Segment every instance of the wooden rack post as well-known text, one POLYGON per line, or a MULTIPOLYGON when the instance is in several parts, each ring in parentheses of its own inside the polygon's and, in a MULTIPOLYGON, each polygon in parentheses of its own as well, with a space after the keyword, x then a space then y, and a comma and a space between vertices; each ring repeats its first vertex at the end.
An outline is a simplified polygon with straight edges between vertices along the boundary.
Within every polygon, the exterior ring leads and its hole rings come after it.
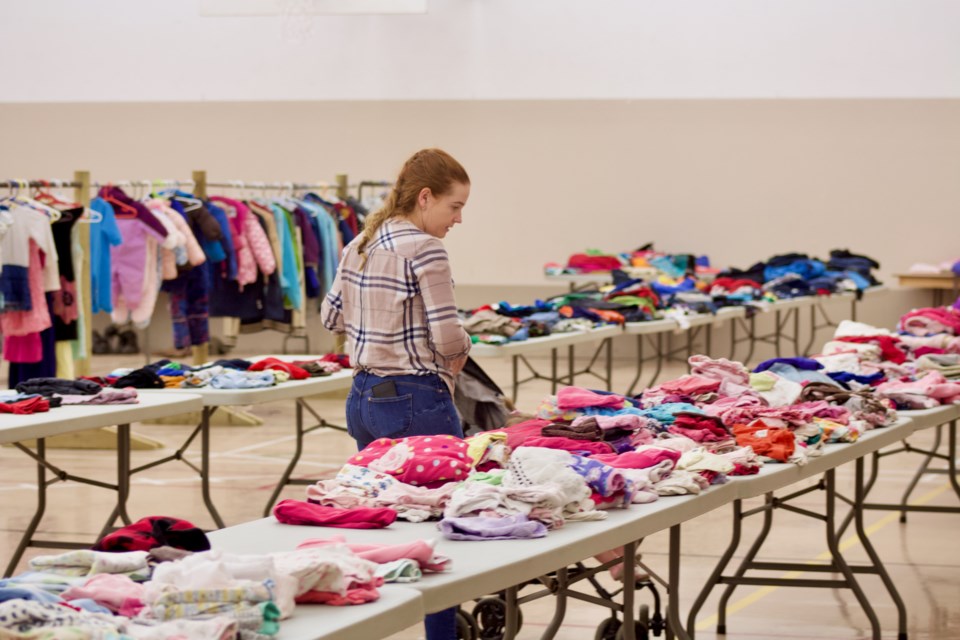
MULTIPOLYGON (((206 187, 207 179, 205 170, 195 170, 192 175, 194 184, 194 195, 202 199, 206 198, 206 187)), ((203 344, 192 346, 192 357, 194 366, 198 366, 209 362, 209 342, 203 344)))
MULTIPOLYGON (((92 270, 94 266, 91 259, 90 229, 89 225, 79 224, 75 228, 85 263, 85 268, 80 268, 80 280, 77 284, 78 289, 84 293, 81 297, 82 305, 79 311, 82 316, 83 324, 83 334, 81 339, 86 348, 82 358, 77 359, 75 363, 75 373, 79 376, 87 376, 91 374, 90 359, 92 352, 92 295, 92 270)), ((89 171, 79 170, 74 172, 74 200, 85 209, 89 208, 91 180, 89 171)))

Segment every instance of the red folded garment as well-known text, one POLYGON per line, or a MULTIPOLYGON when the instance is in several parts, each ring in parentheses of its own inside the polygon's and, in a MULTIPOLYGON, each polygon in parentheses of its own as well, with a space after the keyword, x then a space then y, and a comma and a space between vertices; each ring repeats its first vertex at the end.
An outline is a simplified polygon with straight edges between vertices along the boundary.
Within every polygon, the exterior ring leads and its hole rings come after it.
POLYGON ((11 403, 0 403, 0 413, 15 414, 23 415, 44 412, 48 412, 50 409, 49 399, 38 396, 33 398, 29 398, 11 403))
POLYGON ((582 272, 609 271, 622 268, 622 264, 621 260, 615 256, 599 255, 573 254, 568 260, 567 267, 572 269, 576 269, 582 272))
POLYGON ((325 362, 334 362, 340 364, 344 368, 351 368, 350 360, 348 355, 344 354, 328 353, 318 359, 325 362))
POLYGON ((298 500, 286 499, 274 506, 273 514, 280 523, 298 525, 325 526, 341 528, 364 529, 374 529, 387 527, 397 519, 397 513, 394 509, 380 508, 357 507, 348 509, 318 505, 298 500))
POLYGON ((297 604, 322 604, 334 606, 344 606, 365 604, 379 599, 379 592, 375 586, 371 585, 350 586, 344 595, 333 592, 308 591, 294 598, 297 604))
POLYGON ((879 336, 852 336, 840 337, 836 339, 838 341, 861 344, 874 344, 880 347, 883 359, 897 364, 903 364, 906 360, 906 354, 895 345, 900 341, 898 339, 890 336, 879 336))
POLYGON ((698 442, 715 442, 727 439, 731 435, 719 418, 694 413, 680 412, 675 415, 675 420, 669 429, 670 433, 686 436, 698 442))
POLYGON ((550 421, 537 418, 518 423, 502 429, 494 430, 488 433, 505 433, 507 436, 507 446, 511 449, 515 448, 523 444, 527 439, 541 436, 542 429, 550 424, 550 421))
POLYGON ((310 374, 304 369, 292 363, 282 361, 276 358, 270 357, 255 363, 249 368, 249 371, 278 370, 286 372, 290 374, 291 379, 298 380, 310 378, 310 374))

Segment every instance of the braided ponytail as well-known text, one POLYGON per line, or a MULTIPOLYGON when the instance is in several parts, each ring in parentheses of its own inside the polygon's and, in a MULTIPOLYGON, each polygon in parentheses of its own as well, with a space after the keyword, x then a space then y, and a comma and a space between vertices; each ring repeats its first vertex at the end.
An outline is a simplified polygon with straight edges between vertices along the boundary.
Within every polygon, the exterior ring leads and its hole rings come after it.
POLYGON ((365 265, 367 257, 366 248, 384 222, 391 218, 404 217, 414 213, 417 199, 423 188, 429 188, 434 195, 439 196, 449 193, 454 183, 470 184, 469 177, 460 163, 442 149, 430 148, 416 152, 404 163, 393 188, 382 208, 367 217, 357 250, 361 258, 361 270, 365 265))

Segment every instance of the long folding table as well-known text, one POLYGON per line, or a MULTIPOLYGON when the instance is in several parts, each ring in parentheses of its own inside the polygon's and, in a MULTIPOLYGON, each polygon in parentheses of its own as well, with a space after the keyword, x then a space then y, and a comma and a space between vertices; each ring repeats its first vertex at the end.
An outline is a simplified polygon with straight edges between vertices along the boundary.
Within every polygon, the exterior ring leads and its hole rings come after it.
POLYGON ((474 344, 471 349, 471 356, 477 358, 510 358, 512 362, 512 400, 516 402, 519 386, 534 380, 546 380, 551 382, 551 393, 556 393, 557 387, 562 384, 573 385, 576 376, 589 374, 605 382, 605 389, 610 390, 612 386, 612 338, 622 333, 620 326, 601 326, 587 330, 561 333, 515 342, 508 342, 500 345, 482 344, 474 344), (575 370, 575 346, 580 345, 593 344, 600 342, 589 363, 584 369, 575 370), (528 356, 543 354, 548 352, 551 358, 550 373, 544 374, 538 371, 529 360, 528 356), (558 372, 558 351, 564 347, 567 351, 567 372, 563 374, 558 372), (592 369, 600 358, 604 353, 605 367, 602 374, 596 372, 592 369), (519 367, 521 361, 530 373, 529 377, 520 380, 519 367))
POLYGON ((712 333, 714 328, 746 317, 748 311, 743 307, 726 307, 718 310, 717 314, 701 314, 686 316, 681 321, 673 318, 667 318, 642 322, 629 322, 624 325, 624 334, 637 337, 637 370, 633 380, 626 391, 626 395, 633 395, 643 376, 645 362, 655 362, 654 372, 641 388, 652 387, 659 378, 664 365, 676 352, 685 353, 685 359, 692 355, 694 342, 702 331, 704 335, 705 353, 712 354, 712 333), (678 349, 673 349, 665 345, 665 339, 673 335, 686 335, 685 345, 678 349), (652 349, 653 355, 649 356, 645 354, 645 342, 652 349))
MULTIPOLYGON (((151 462, 132 470, 136 472, 179 459, 196 471, 201 478, 202 494, 205 506, 219 529, 226 526, 212 500, 210 484, 210 425, 211 417, 219 407, 255 405, 292 399, 295 403, 295 428, 296 442, 293 454, 265 508, 264 515, 268 514, 283 488, 291 484, 307 484, 311 482, 291 477, 302 455, 304 436, 318 428, 325 427, 344 429, 326 421, 309 405, 307 398, 314 395, 349 389, 352 385, 352 370, 346 369, 328 376, 289 381, 269 387, 246 389, 217 389, 209 387, 191 388, 189 392, 196 395, 202 404, 200 421, 182 445, 171 455, 151 462), (199 468, 185 458, 185 453, 199 434, 201 449, 201 464, 199 468), (316 424, 304 426, 304 411, 308 412, 317 420, 316 424)), ((164 396, 182 393, 180 388, 150 391, 144 391, 143 395, 157 395, 164 396)), ((308 359, 307 356, 269 356, 287 361, 308 359)), ((262 359, 268 356, 257 356, 252 359, 262 359)))
POLYGON ((55 482, 72 481, 104 488, 117 492, 117 501, 98 538, 111 530, 118 518, 126 525, 131 522, 126 505, 130 488, 130 476, 136 471, 130 468, 130 423, 175 416, 199 410, 201 406, 201 398, 195 394, 177 393, 163 396, 156 394, 141 394, 137 404, 63 406, 47 412, 24 415, 0 414, 0 444, 11 444, 37 462, 37 504, 35 512, 6 568, 4 575, 11 575, 27 547, 56 548, 89 548, 95 541, 54 541, 34 539, 34 535, 43 518, 46 507, 47 487, 55 482), (112 426, 117 426, 116 471, 118 480, 113 484, 72 474, 49 461, 46 454, 46 438, 67 433, 112 426), (49 469, 53 474, 52 478, 46 477, 49 469), (29 441, 36 441, 32 449, 29 445, 29 441))
POLYGON ((737 494, 733 504, 733 527, 730 543, 689 611, 686 630, 693 636, 697 615, 713 589, 722 584, 726 586, 718 605, 718 635, 727 633, 726 610, 730 597, 737 586, 780 586, 851 589, 871 625, 873 639, 881 637, 881 625, 872 605, 857 581, 855 574, 872 574, 880 577, 898 611, 898 639, 906 639, 906 609, 897 589, 865 531, 863 519, 867 486, 864 475, 864 460, 868 456, 905 439, 918 430, 927 429, 957 417, 958 407, 945 406, 921 412, 908 412, 893 425, 865 432, 855 443, 827 444, 821 456, 811 457, 805 465, 783 464, 765 464, 758 475, 732 478, 730 482, 737 494), (779 509, 823 521, 831 562, 818 564, 756 561, 757 556, 774 525, 774 512, 779 509), (757 514, 764 516, 762 526, 743 559, 732 573, 724 573, 741 542, 743 520, 757 514), (871 562, 857 565, 846 561, 840 548, 840 539, 847 524, 853 521, 856 533, 871 562), (777 571, 835 573, 842 575, 841 579, 823 579, 747 577, 747 571, 777 571), (836 485, 836 468, 849 462, 856 463, 853 498, 840 495, 836 485), (814 491, 825 491, 824 510, 822 514, 790 503, 814 491), (777 498, 774 493, 792 485, 822 475, 820 482, 777 498), (764 504, 745 511, 743 500, 764 496, 764 504), (845 522, 837 516, 837 505, 842 502, 850 506, 851 511, 845 522))
POLYGON ((293 616, 280 622, 280 630, 273 640, 364 640, 384 638, 414 625, 423 619, 424 613, 422 595, 416 590, 400 587, 380 590, 381 597, 375 602, 352 606, 297 605, 293 616))
MULTIPOLYGON (((665 529, 671 528, 667 617, 671 628, 683 638, 678 606, 680 555, 680 525, 731 501, 735 496, 732 484, 709 488, 699 496, 666 497, 652 503, 609 512, 606 521, 572 522, 540 539, 473 542, 440 540, 437 552, 452 558, 451 571, 425 575, 420 582, 399 586, 385 585, 384 592, 399 588, 414 588, 422 594, 425 613, 434 613, 494 592, 507 591, 507 617, 505 638, 513 638, 517 628, 517 586, 553 572, 557 572, 557 584, 553 590, 557 598, 556 613, 543 637, 552 637, 562 624, 569 593, 566 567, 605 551, 624 546, 626 559, 635 557, 639 539, 665 529)), ((294 549, 303 540, 331 535, 331 529, 281 524, 271 517, 212 532, 209 537, 214 548, 240 553, 264 553, 294 549)), ((412 524, 398 521, 384 530, 338 530, 350 543, 394 544, 439 537, 435 523, 412 524)), ((634 594, 632 589, 625 589, 622 605, 624 637, 630 639, 634 636, 634 594)), ((635 584, 635 565, 628 560, 624 565, 624 584, 635 584)))

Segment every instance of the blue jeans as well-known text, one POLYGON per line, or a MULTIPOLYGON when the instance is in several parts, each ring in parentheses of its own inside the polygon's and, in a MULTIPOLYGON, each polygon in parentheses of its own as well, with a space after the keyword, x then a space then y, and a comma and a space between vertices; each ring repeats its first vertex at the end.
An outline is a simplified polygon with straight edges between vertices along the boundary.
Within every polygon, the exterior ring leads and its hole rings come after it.
MULTIPOLYGON (((433 374, 421 376, 409 375, 382 377, 360 370, 354 377, 352 388, 347 397, 346 412, 348 433, 357 441, 358 449, 362 449, 378 438, 399 438, 416 435, 453 435, 463 438, 461 421, 448 388, 439 375, 433 374), (372 386, 392 380, 396 387, 396 397, 373 397, 372 386)), ((426 640, 456 640, 456 607, 425 616, 426 640)))
POLYGON ((421 375, 405 375, 381 377, 365 371, 359 371, 354 378, 352 388, 347 397, 346 414, 348 432, 357 442, 358 448, 362 449, 378 438, 399 438, 417 435, 453 435, 463 438, 461 422, 448 387, 438 374, 421 375), (396 386, 396 395, 391 397, 374 397, 372 387, 391 380, 396 386))

